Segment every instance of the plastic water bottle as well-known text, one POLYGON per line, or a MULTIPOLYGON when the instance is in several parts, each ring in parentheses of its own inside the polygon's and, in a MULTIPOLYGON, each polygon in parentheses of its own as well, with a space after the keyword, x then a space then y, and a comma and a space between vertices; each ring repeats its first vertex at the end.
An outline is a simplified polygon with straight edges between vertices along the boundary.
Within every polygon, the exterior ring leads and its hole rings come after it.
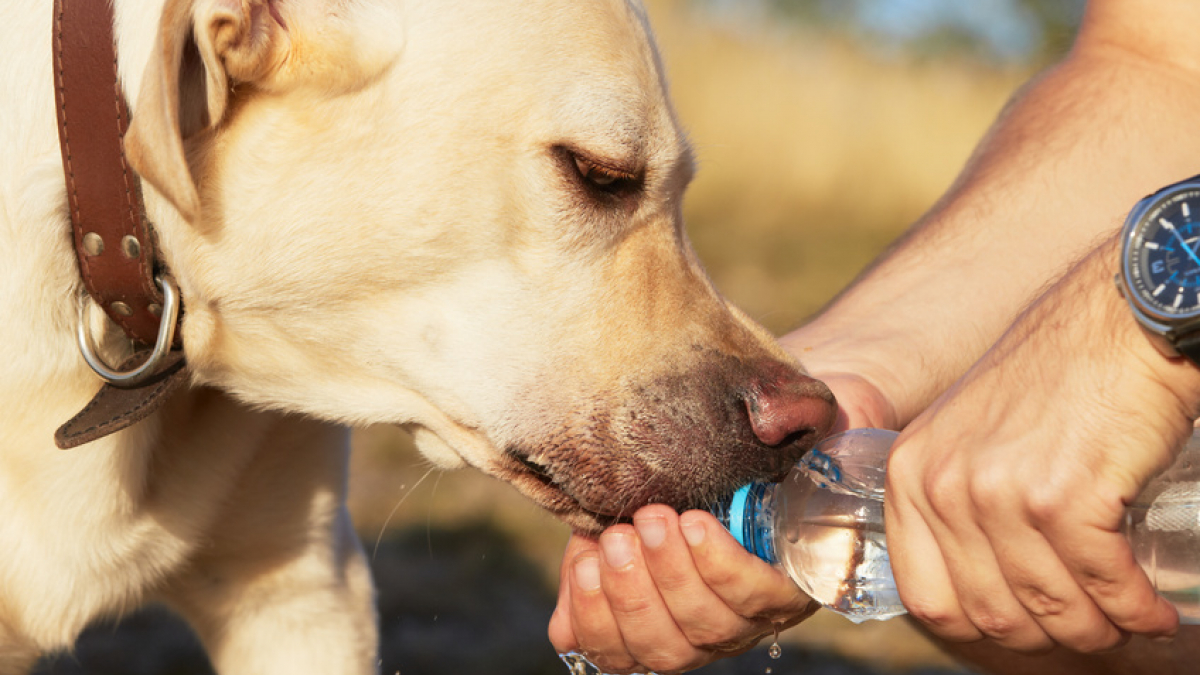
MULTIPOLYGON (((905 613, 892 576, 885 538, 883 503, 887 455, 897 433, 878 429, 858 429, 831 436, 809 451, 781 483, 751 482, 710 509, 745 548, 770 563, 780 565, 799 587, 822 605, 857 622, 872 619, 884 620, 905 613)), ((1193 435, 1172 467, 1152 481, 1127 509, 1124 527, 1137 559, 1158 591, 1178 608, 1182 623, 1200 624, 1200 435, 1193 435)))

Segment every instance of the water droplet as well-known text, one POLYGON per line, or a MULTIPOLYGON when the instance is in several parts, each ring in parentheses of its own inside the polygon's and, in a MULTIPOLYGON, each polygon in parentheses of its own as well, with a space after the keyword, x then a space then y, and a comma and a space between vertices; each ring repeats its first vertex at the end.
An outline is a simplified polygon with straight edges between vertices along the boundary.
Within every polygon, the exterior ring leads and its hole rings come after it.
POLYGON ((769 667, 768 666, 765 670, 765 675, 772 675, 773 673, 773 668, 769 667))
POLYGON ((768 653, 771 659, 780 659, 782 652, 781 646, 776 642, 769 647, 768 653))

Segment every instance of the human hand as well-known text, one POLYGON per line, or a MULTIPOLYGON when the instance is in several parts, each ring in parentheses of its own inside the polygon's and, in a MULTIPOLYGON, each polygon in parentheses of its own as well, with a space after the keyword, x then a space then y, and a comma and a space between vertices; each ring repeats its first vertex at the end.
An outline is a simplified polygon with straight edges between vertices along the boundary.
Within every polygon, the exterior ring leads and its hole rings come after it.
POLYGON ((818 607, 781 572, 744 550, 709 512, 689 511, 681 515, 664 505, 649 505, 634 513, 633 524, 619 524, 608 529, 596 540, 573 534, 563 557, 558 604, 549 626, 550 640, 559 652, 579 651, 608 673, 644 672, 673 673, 693 669, 720 658, 744 653, 766 636, 800 622, 818 607))
POLYGON ((837 433, 851 429, 862 428, 897 429, 899 425, 894 408, 882 392, 863 377, 854 373, 831 372, 814 374, 813 377, 825 383, 834 394, 838 404, 838 417, 831 433, 837 433))
MULTIPOLYGON (((607 672, 676 672, 696 668, 715 660, 747 651, 764 637, 806 619, 818 608, 785 574, 745 551, 709 513, 693 510, 680 515, 662 505, 650 505, 636 512, 631 525, 617 525, 604 532, 598 540, 573 534, 563 557, 558 604, 549 626, 550 639, 559 652, 581 651, 607 672)), ((837 373, 816 375, 831 387, 840 404, 838 430, 862 426, 886 426, 889 407, 880 392, 859 376, 837 373)))
POLYGON ((1177 630, 1177 616, 1171 604, 1156 595, 1121 532, 1125 506, 1154 474, 1166 468, 1190 433, 1200 391, 1200 369, 1189 363, 1163 358, 1143 335, 1110 280, 1116 247, 1111 242, 1088 258, 1037 301, 972 369, 901 434, 889 457, 886 514, 889 552, 901 597, 911 614, 935 634, 952 642, 991 638, 1004 647, 1025 651, 1046 650, 1056 643, 1080 652, 1113 648, 1131 632, 1166 639, 1177 630))

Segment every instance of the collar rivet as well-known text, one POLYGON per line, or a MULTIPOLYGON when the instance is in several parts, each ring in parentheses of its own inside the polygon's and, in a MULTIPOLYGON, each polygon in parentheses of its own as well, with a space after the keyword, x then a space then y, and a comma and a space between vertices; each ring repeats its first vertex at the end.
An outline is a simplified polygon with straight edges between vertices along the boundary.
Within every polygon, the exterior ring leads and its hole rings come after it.
POLYGON ((84 235, 82 239, 83 250, 90 256, 97 256, 103 253, 105 247, 103 238, 98 234, 94 232, 89 232, 84 235))
POLYGON ((133 235, 127 235, 122 238, 122 251, 126 258, 131 260, 136 259, 140 256, 141 250, 141 246, 139 240, 133 235))

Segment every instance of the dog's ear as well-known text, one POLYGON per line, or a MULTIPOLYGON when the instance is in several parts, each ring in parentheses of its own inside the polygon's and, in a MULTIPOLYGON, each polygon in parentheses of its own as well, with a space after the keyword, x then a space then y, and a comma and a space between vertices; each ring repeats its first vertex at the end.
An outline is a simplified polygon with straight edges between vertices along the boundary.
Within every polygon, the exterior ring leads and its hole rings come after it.
POLYGON ((314 97, 339 95, 369 85, 398 60, 403 45, 400 15, 391 4, 364 0, 292 0, 285 4, 277 0, 166 0, 154 49, 146 68, 130 128, 125 138, 125 151, 133 167, 192 222, 199 216, 200 198, 185 155, 184 140, 198 132, 218 126, 229 113, 234 91, 266 91, 278 93, 308 86, 314 97))
POLYGON ((231 87, 236 83, 257 81, 270 73, 282 59, 288 46, 286 33, 269 0, 168 0, 163 11, 155 46, 144 75, 133 119, 124 142, 127 158, 138 173, 173 203, 184 217, 193 221, 199 213, 199 196, 185 156, 183 139, 201 129, 219 124, 227 110, 231 87))

